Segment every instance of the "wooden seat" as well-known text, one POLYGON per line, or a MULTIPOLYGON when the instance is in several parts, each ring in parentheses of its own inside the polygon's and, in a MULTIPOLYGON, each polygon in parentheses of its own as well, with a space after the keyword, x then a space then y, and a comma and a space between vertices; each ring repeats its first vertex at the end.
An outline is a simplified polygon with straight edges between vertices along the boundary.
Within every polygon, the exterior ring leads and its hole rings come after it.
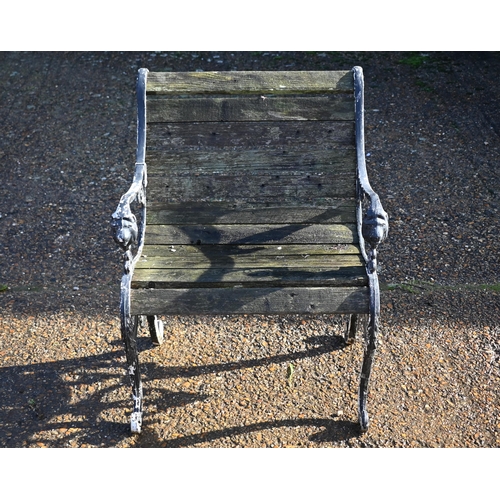
POLYGON ((307 224, 307 219, 300 220, 301 224, 251 224, 257 215, 260 222, 273 219, 273 210, 250 211, 211 211, 215 224, 207 225, 195 224, 195 220, 203 220, 211 210, 211 205, 183 210, 150 210, 142 256, 136 265, 132 280, 132 314, 154 309, 154 314, 188 314, 194 311, 199 314, 251 312, 261 313, 295 313, 341 311, 346 313, 368 311, 367 275, 360 252, 355 224, 331 224, 343 210, 326 210, 317 217, 331 223, 319 224, 307 224), (293 297, 286 293, 286 299, 275 290, 282 287, 298 287, 293 297), (319 290, 307 290, 307 301, 300 297, 308 288, 328 287, 319 294, 319 290), (178 224, 160 224, 177 219, 178 224), (193 292, 194 288, 200 288, 201 292, 193 292), (217 224, 229 221, 233 224, 217 224), (247 223, 234 224, 239 220, 247 223), (266 301, 256 301, 260 297, 266 301))
MULTIPOLYGON (((376 249, 387 233, 387 217, 367 180, 364 158, 362 69, 349 71, 305 72, 249 72, 149 73, 140 69, 138 84, 138 147, 134 182, 112 217, 116 240, 125 251, 125 272, 122 281, 122 327, 134 396, 132 430, 139 432, 142 419, 142 393, 135 342, 138 316, 147 316, 153 341, 163 341, 162 325, 156 316, 168 314, 276 314, 301 313, 370 314, 373 344, 369 351, 374 352, 378 313, 378 283, 376 279, 376 249), (138 201, 139 224, 131 208, 133 200, 138 201)), ((372 353, 363 368, 360 420, 363 431, 369 426, 365 406, 372 353)), ((352 340, 356 321, 352 321, 347 340, 352 340)))

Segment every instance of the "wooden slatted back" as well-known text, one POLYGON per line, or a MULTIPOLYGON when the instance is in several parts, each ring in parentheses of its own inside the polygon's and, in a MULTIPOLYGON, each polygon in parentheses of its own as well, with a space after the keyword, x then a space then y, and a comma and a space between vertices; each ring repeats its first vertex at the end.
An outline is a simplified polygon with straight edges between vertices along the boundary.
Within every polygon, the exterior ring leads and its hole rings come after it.
POLYGON ((148 222, 155 224, 189 222, 189 213, 196 217, 195 223, 213 222, 234 223, 293 223, 312 222, 328 224, 334 222, 355 223, 355 207, 356 165, 353 82, 352 71, 300 72, 237 72, 149 73, 147 81, 147 135, 146 162, 148 166, 148 222))

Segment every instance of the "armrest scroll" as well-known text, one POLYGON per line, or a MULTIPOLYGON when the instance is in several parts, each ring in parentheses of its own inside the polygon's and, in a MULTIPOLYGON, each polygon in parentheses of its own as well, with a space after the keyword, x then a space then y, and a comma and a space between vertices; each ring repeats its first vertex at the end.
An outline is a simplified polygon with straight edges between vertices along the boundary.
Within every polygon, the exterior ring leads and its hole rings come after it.
POLYGON ((136 200, 143 209, 145 206, 146 200, 145 189, 147 184, 146 167, 146 163, 136 163, 136 168, 133 182, 130 188, 121 198, 117 208, 112 215, 111 224, 113 234, 113 238, 119 247, 128 252, 132 244, 136 244, 143 237, 139 232, 136 216, 132 213, 131 204, 136 200))
POLYGON ((377 264, 377 249, 379 244, 387 238, 389 226, 388 215, 383 208, 378 195, 374 191, 369 183, 366 166, 364 142, 364 82, 362 69, 354 66, 353 71, 354 82, 356 146, 357 154, 358 194, 357 192, 358 204, 358 231, 360 234, 362 252, 367 264, 368 271, 371 273, 376 272, 377 264), (370 248, 367 253, 364 243, 368 243, 370 248), (363 202, 365 202, 366 211, 362 214, 363 208, 363 202))

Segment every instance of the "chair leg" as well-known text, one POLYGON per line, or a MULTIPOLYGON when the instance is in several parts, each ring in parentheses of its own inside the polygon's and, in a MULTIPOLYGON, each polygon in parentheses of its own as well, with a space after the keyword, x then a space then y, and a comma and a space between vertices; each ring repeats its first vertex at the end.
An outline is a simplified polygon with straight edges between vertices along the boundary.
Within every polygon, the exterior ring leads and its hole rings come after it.
POLYGON ((132 390, 133 402, 133 409, 131 417, 131 431, 134 433, 140 433, 142 424, 143 400, 143 392, 141 380, 137 346, 137 336, 139 316, 124 316, 122 319, 122 338, 124 342, 126 355, 128 373, 132 390))
POLYGON ((356 338, 356 334, 358 327, 358 320, 359 318, 357 314, 350 314, 349 319, 347 327, 345 334, 345 341, 346 345, 351 345, 355 342, 356 338))
POLYGON ((362 432, 367 432, 369 425, 369 418, 367 410, 367 402, 369 382, 378 342, 379 321, 380 311, 380 295, 378 282, 378 278, 375 272, 369 274, 370 288, 370 311, 368 327, 366 332, 364 356, 363 361, 360 379, 359 394, 359 421, 362 432))
POLYGON ((154 345, 161 345, 164 340, 164 333, 163 322, 156 316, 147 316, 148 325, 151 338, 154 345))
POLYGON ((374 316, 370 318, 368 327, 366 343, 362 367, 360 379, 359 396, 359 421, 362 432, 366 432, 369 426, 369 418, 367 410, 367 401, 369 381, 375 356, 377 344, 378 324, 378 317, 374 316))

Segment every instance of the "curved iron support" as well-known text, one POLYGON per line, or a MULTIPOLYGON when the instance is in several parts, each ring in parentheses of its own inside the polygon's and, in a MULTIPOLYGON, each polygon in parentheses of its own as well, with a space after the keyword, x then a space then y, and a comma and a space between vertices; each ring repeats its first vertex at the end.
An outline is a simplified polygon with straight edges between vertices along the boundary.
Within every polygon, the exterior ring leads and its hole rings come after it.
POLYGON ((360 379, 358 402, 359 406, 359 421, 361 429, 364 433, 369 428, 369 419, 367 408, 368 385, 377 346, 380 310, 380 293, 377 272, 377 250, 380 243, 388 236, 388 215, 384 210, 378 196, 373 190, 369 182, 366 167, 364 141, 364 82, 362 68, 355 66, 352 70, 354 79, 357 167, 357 225, 361 251, 365 260, 370 292, 369 319, 365 342, 365 349, 360 379))
POLYGON ((140 69, 137 84, 137 101, 138 105, 137 124, 137 148, 134 178, 131 187, 121 198, 117 208, 112 215, 111 225, 114 232, 113 236, 115 241, 125 252, 129 251, 132 244, 137 244, 138 248, 135 256, 129 265, 134 265, 141 255, 144 241, 146 206, 147 167, 145 161, 146 131, 146 93, 147 69, 140 69), (137 220, 131 209, 131 203, 137 201, 141 210, 141 218, 140 227, 137 226, 137 220))
MULTIPOLYGON (((137 334, 139 322, 139 317, 130 315, 130 293, 132 276, 135 266, 143 251, 146 222, 146 203, 147 169, 145 161, 146 135, 146 95, 147 69, 140 69, 137 81, 137 146, 134 178, 131 187, 121 198, 118 207, 112 215, 111 224, 114 240, 124 251, 124 272, 121 282, 120 313, 121 325, 121 334, 125 347, 128 372, 132 388, 133 402, 133 409, 131 419, 131 431, 135 433, 141 433, 143 405, 143 393, 140 372, 137 345, 137 334), (136 201, 141 214, 139 225, 136 217, 132 212, 131 206, 136 201), (131 247, 137 247, 134 255, 131 247)), ((163 323, 153 315, 147 319, 154 344, 160 344, 163 340, 163 323)))
POLYGON ((142 425, 143 403, 143 391, 140 376, 140 371, 137 346, 137 335, 139 319, 138 316, 130 316, 130 289, 131 273, 125 273, 122 278, 121 285, 121 300, 120 309, 121 333, 125 348, 128 373, 132 390, 133 402, 133 408, 131 418, 131 432, 140 434, 142 425))

